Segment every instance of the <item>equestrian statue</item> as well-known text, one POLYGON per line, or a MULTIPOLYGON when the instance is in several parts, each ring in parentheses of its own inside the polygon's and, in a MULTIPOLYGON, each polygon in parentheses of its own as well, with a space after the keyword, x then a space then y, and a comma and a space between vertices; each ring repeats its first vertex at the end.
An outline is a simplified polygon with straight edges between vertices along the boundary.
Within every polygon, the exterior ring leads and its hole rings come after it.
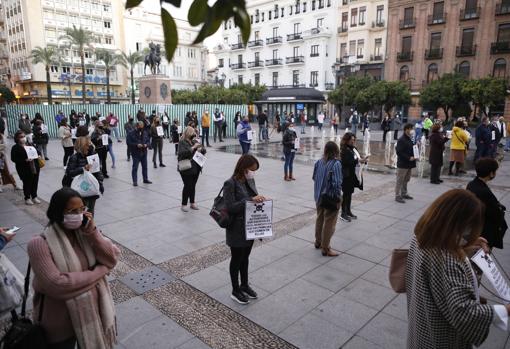
POLYGON ((150 53, 145 56, 144 63, 144 75, 146 75, 146 67, 149 66, 152 74, 159 74, 160 72, 159 65, 160 67, 161 59, 161 45, 159 44, 154 44, 152 41, 149 45, 150 53))

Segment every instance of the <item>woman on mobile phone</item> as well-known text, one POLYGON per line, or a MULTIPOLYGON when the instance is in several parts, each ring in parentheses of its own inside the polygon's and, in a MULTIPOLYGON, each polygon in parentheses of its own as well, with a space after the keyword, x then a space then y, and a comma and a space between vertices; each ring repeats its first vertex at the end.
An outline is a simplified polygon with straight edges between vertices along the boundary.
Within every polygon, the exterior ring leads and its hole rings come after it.
POLYGON ((53 194, 49 204, 47 215, 49 222, 43 233, 33 238, 28 245, 28 255, 34 274, 33 284, 34 292, 34 321, 43 327, 49 346, 61 349, 74 348, 77 342, 79 348, 114 348, 117 334, 115 319, 115 310, 112 295, 105 276, 116 266, 121 251, 100 232, 79 193, 69 188, 62 188, 53 194))

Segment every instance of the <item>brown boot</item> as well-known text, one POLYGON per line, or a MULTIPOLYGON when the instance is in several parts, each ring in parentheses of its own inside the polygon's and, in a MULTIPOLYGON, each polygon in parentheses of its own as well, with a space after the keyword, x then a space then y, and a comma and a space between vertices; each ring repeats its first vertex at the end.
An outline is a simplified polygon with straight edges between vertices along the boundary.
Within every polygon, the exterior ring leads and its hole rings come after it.
POLYGON ((289 180, 296 180, 296 178, 294 178, 292 172, 290 172, 289 176, 289 180))
POLYGON ((286 174, 288 173, 285 173, 284 178, 285 181, 290 181, 290 179, 288 175, 286 174))
POLYGON ((338 256, 339 254, 330 248, 326 249, 324 249, 322 250, 322 254, 323 256, 334 257, 338 256))

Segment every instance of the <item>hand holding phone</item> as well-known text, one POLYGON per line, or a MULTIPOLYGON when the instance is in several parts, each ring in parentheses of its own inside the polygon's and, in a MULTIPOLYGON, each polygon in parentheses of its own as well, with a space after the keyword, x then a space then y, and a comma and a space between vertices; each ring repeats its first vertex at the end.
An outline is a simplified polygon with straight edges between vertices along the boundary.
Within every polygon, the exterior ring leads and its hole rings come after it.
POLYGON ((0 235, 4 236, 4 237, 8 243, 10 241, 15 237, 16 233, 16 230, 17 232, 20 228, 16 226, 11 227, 13 228, 8 229, 4 228, 0 228, 0 235))

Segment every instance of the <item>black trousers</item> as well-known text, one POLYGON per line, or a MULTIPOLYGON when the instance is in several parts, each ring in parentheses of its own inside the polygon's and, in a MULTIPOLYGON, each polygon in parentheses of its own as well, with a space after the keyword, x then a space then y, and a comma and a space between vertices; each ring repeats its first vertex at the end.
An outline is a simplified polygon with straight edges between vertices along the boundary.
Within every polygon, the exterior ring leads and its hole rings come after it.
POLYGON ((342 214, 349 214, 353 213, 351 211, 352 193, 348 193, 344 192, 342 194, 342 214))
POLYGON ((108 148, 105 146, 104 146, 100 148, 96 148, 96 151, 100 160, 101 166, 101 171, 103 175, 107 175, 107 163, 106 163, 108 152, 108 148))
POLYGON ((397 129, 398 130, 394 130, 394 140, 398 140, 398 134, 399 130, 397 129))
POLYGON ((431 165, 430 174, 430 181, 433 182, 438 182, 440 178, 441 168, 443 166, 437 165, 431 165))
POLYGON ((127 159, 129 160, 131 158, 131 154, 129 146, 127 146, 127 159))
POLYGON ((161 138, 153 140, 152 148, 153 146, 153 163, 156 164, 156 159, 159 154, 159 163, 160 165, 163 164, 163 156, 162 152, 163 148, 163 140, 164 139, 161 138))
POLYGON ((383 142, 386 142, 386 138, 387 134, 389 131, 387 130, 383 130, 383 142))
POLYGON ((63 162, 63 166, 67 166, 68 159, 73 155, 74 151, 74 147, 63 147, 64 149, 64 155, 63 162))
POLYGON ((169 138, 170 138, 169 129, 169 124, 163 124, 164 136, 164 137, 169 138))
POLYGON ((191 205, 195 203, 195 190, 196 184, 198 180, 199 174, 190 174, 186 173, 186 174, 181 173, 181 177, 184 185, 182 192, 182 199, 181 203, 184 207, 188 204, 188 198, 191 205))
POLYGON ((240 287, 239 284, 239 273, 241 278, 241 286, 248 286, 248 274, 249 260, 249 256, 251 252, 253 243, 248 247, 231 247, 231 259, 229 268, 231 280, 233 291, 238 291, 240 287))
POLYGON ((23 184, 23 188, 24 196, 25 200, 33 198, 37 198, 38 185, 39 177, 39 172, 35 173, 37 174, 32 174, 24 176, 21 179, 23 184))

